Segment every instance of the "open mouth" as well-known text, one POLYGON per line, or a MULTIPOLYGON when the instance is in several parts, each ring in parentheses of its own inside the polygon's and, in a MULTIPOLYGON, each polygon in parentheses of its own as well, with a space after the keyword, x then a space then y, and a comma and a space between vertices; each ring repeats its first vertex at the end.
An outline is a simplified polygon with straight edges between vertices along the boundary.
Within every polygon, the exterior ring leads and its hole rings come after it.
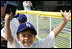
POLYGON ((30 40, 29 42, 24 42, 24 46, 30 46, 31 44, 30 40))
POLYGON ((25 40, 22 42, 26 43, 30 43, 32 41, 30 40, 25 40))

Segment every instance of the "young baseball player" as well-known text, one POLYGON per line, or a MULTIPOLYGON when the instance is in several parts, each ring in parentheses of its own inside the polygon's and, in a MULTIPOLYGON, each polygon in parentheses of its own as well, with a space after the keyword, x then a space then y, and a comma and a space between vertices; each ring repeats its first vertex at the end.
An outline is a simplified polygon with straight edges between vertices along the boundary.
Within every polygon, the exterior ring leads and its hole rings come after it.
POLYGON ((11 14, 6 14, 5 19, 5 25, 6 35, 8 40, 8 44, 12 45, 11 46, 11 48, 50 48, 50 47, 55 45, 55 39, 60 32, 65 26, 69 20, 70 15, 69 17, 70 11, 68 12, 65 11, 64 13, 61 9, 61 14, 64 19, 62 21, 59 26, 52 31, 47 37, 41 40, 39 40, 36 42, 34 42, 35 36, 36 38, 37 33, 33 25, 28 22, 23 23, 19 25, 17 32, 17 39, 21 42, 18 42, 12 37, 10 29, 10 22, 11 14), (19 43, 20 43, 20 44, 19 45, 19 43))

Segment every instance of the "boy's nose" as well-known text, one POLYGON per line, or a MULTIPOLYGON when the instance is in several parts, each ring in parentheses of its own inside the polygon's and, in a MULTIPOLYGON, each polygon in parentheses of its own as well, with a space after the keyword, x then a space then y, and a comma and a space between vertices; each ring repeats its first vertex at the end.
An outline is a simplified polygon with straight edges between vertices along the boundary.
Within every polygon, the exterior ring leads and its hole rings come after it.
POLYGON ((28 42, 29 38, 27 37, 25 37, 24 40, 26 42, 28 42))
POLYGON ((30 38, 26 37, 23 39, 27 39, 26 40, 30 38))

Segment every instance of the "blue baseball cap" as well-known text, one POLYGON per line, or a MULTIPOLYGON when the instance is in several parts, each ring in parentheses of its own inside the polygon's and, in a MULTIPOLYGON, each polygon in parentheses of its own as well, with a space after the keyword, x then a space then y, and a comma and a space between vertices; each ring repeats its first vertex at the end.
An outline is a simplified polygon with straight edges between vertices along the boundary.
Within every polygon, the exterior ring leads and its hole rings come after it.
POLYGON ((1 1, 1 6, 5 6, 6 2, 7 1, 1 1))
POLYGON ((27 21, 27 18, 25 14, 17 14, 13 16, 17 17, 18 20, 22 23, 27 21))
POLYGON ((32 32, 33 34, 37 35, 37 33, 34 27, 31 23, 27 22, 23 22, 25 23, 20 24, 17 31, 17 36, 18 34, 18 33, 23 31, 27 29, 28 27, 32 32))

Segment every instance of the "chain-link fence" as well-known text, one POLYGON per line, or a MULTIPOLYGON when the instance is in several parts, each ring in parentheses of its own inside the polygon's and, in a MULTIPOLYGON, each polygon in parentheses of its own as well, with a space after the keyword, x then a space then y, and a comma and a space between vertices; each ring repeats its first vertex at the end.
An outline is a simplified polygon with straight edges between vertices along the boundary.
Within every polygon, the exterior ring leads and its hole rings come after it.
MULTIPOLYGON (((36 11, 16 11, 16 15, 17 13, 24 14, 28 14, 29 16, 28 15, 29 19, 34 26, 37 32, 37 37, 38 39, 42 39, 46 37, 47 35, 48 37, 48 32, 49 34, 52 30, 53 32, 53 29, 57 27, 61 22, 63 18, 61 17, 61 13, 59 12, 50 12, 36 11)), ((70 48, 71 46, 71 19, 70 17, 69 21, 60 33, 56 38, 56 47, 61 48, 70 48)))
MULTIPOLYGON (((43 39, 45 37, 49 35, 47 34, 51 32, 49 31, 51 31, 58 26, 61 22, 62 18, 57 18, 43 17, 35 15, 29 15, 33 18, 30 18, 31 22, 35 27, 38 33, 37 36, 39 39, 43 39)), ((56 47, 59 48, 70 48, 71 44, 70 46, 71 42, 71 20, 69 20, 69 21, 62 31, 60 32, 56 39, 56 47)))

